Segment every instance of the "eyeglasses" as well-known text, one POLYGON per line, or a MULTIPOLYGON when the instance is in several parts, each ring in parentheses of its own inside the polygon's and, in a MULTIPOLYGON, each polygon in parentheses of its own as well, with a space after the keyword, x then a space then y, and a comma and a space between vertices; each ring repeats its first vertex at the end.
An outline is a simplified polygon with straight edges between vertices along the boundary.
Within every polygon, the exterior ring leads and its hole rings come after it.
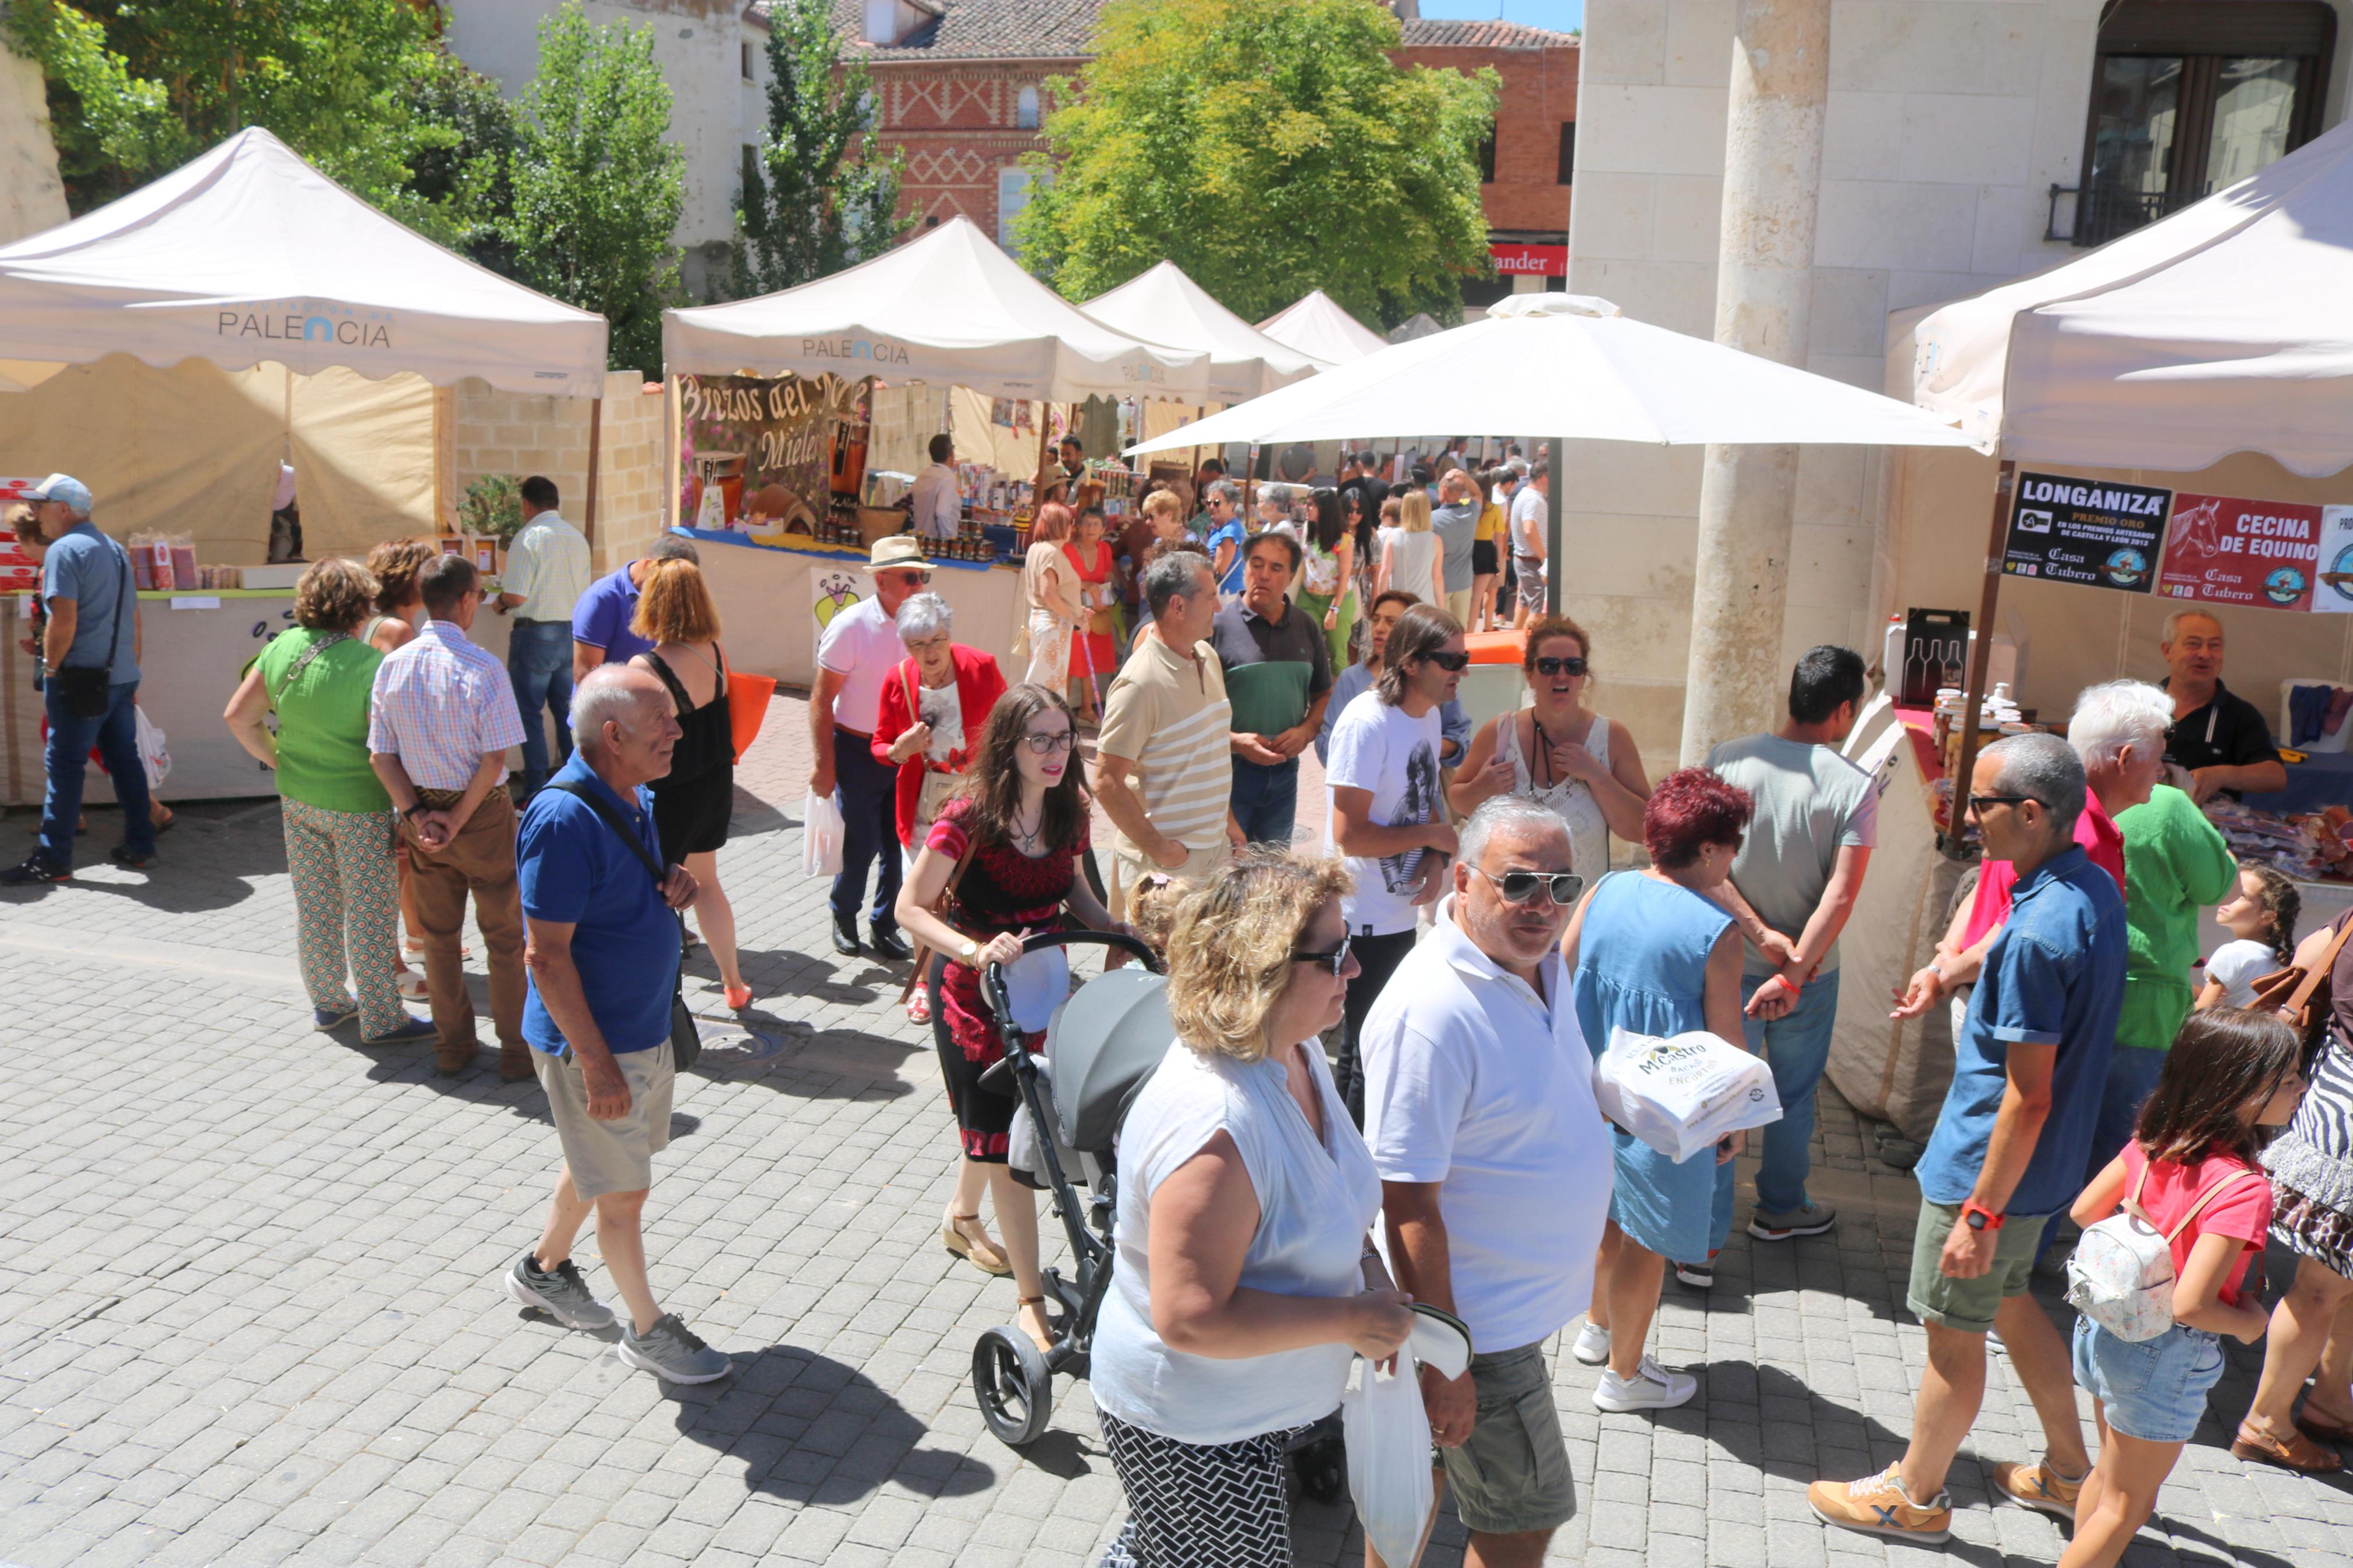
POLYGON ((902 578, 913 584, 919 585, 928 584, 932 579, 933 574, 930 571, 912 569, 897 569, 892 574, 902 578))
POLYGON ((1071 729, 1056 732, 1026 732, 1023 738, 1031 752, 1041 756, 1072 750, 1077 741, 1076 732, 1071 729))
POLYGON ((1582 657, 1539 657, 1534 661, 1533 668, 1536 674, 1546 677, 1564 675, 1574 677, 1584 677, 1588 672, 1588 660, 1582 657))
POLYGON ((1443 670, 1451 673, 1458 673, 1466 668, 1470 661, 1468 652, 1455 652, 1435 651, 1422 657, 1443 670))
POLYGON ((2031 801, 2041 804, 2039 797, 2024 795, 1972 795, 1968 797, 1970 810, 1980 813, 1988 806, 1998 804, 2017 805, 2031 801))
POLYGON ((1293 950, 1290 956, 1293 963, 1307 963, 1328 968, 1334 977, 1338 978, 1346 963, 1350 953, 1352 936, 1345 934, 1336 947, 1320 952, 1293 950))
POLYGON ((1472 870, 1493 884, 1505 902, 1513 904, 1527 903, 1535 896, 1540 888, 1548 890, 1554 906, 1566 907, 1575 904, 1584 889, 1584 877, 1572 872, 1546 873, 1525 869, 1507 871, 1499 877, 1473 866, 1472 870))

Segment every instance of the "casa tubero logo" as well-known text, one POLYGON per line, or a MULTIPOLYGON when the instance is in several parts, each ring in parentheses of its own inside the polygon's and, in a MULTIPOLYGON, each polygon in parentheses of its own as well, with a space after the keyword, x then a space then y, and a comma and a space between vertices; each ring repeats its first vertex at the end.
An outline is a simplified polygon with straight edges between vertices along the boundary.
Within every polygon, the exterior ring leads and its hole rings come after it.
POLYGON ((293 299, 255 302, 240 308, 221 308, 216 311, 216 332, 221 338, 256 341, 316 342, 367 349, 391 349, 396 317, 390 311, 359 309, 332 301, 293 299))

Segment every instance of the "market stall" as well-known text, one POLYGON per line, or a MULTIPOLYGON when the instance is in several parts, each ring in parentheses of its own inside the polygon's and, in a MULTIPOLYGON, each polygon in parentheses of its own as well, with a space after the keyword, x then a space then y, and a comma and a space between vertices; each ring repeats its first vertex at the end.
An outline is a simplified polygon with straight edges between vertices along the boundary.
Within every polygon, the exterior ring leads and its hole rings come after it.
MULTIPOLYGON (((192 361, 236 373, 267 363, 284 367, 281 438, 296 450, 296 430, 320 460, 297 465, 298 477, 328 533, 334 533, 336 444, 364 447, 374 432, 364 419, 340 430, 305 425, 292 406, 296 376, 328 378, 348 372, 375 383, 407 372, 438 387, 475 376, 506 392, 597 398, 605 385, 606 321, 505 280, 427 241, 326 179, 267 131, 254 128, 107 206, 0 250, 0 363, 21 362, 9 377, 37 401, 62 383, 58 368, 130 355, 167 380, 192 361)), ((174 769, 161 794, 167 799, 267 793, 218 718, 242 663, 290 610, 290 582, 271 587, 176 580, 140 595, 144 627, 142 708, 170 734, 174 769)), ((38 799, 41 778, 26 660, 17 645, 30 605, 16 594, 0 616, 0 682, 5 685, 10 798, 38 799)), ((194 537, 192 520, 217 511, 220 484, 266 503, 269 482, 206 468, 201 437, 192 435, 183 497, 145 496, 137 515, 194 537)), ((101 527, 125 531, 100 488, 96 516, 101 527)), ((336 538, 331 549, 364 548, 372 540, 336 538)))
MULTIPOLYGON (((2140 639, 2142 670, 2167 612, 2195 606, 2225 625, 2234 689, 2268 709, 2278 687, 2353 685, 2353 619, 2323 619, 2353 608, 2353 489, 2343 479, 2353 447, 2353 125, 2333 131, 2238 184, 2069 264, 1931 311, 1915 327, 1906 361, 1915 403, 1958 424, 1977 447, 1994 493, 1976 611, 1913 609, 1888 679, 1917 700, 1951 687, 1939 762, 1960 778, 2003 721, 2062 725, 2077 686, 2123 673, 2140 639), (2032 643, 2044 712, 1993 712, 2003 633, 2015 658, 2032 643), (1926 639, 1943 653, 1920 658, 1910 627, 1940 615, 1926 639)), ((2241 855, 2278 864, 2304 881, 2307 929, 2348 901, 2353 771, 2336 762, 2291 763, 2287 797, 2211 809, 2241 855)), ((1841 1090, 1869 1113, 1902 1116, 1874 1092, 1893 1062, 1950 1055, 1948 1026, 1936 1010, 1912 1026, 1888 1020, 1875 984, 1843 993, 1830 1068, 1841 1090)), ((1882 842, 1852 926, 1900 932, 1871 978, 1900 978, 1922 963, 1945 926, 1942 915, 1901 925, 1878 888, 1891 847, 1883 809, 1882 842)), ((1933 777, 1926 779, 1933 827, 1959 858, 1933 777)), ((2281 742, 2299 739, 2284 700, 2281 742)), ((2223 940, 2209 921, 2205 952, 2223 940)))
MULTIPOLYGON (((965 218, 957 218, 847 271, 769 296, 664 313, 665 369, 675 384, 678 518, 700 536, 746 547, 704 560, 730 626, 762 620, 756 659, 735 631, 730 647, 743 666, 797 684, 813 678, 815 635, 835 608, 870 590, 860 566, 875 537, 907 526, 902 503, 913 474, 869 468, 878 398, 918 382, 940 393, 942 418, 955 397, 988 399, 991 423, 1015 437, 980 451, 958 435, 963 522, 958 537, 926 547, 945 566, 933 584, 958 610, 957 638, 1008 660, 1019 609, 1018 561, 1052 439, 1087 407, 1118 421, 1120 405, 1154 398, 1198 406, 1211 400, 1209 353, 1124 335, 1073 306, 1036 279, 965 218), (1012 468, 1016 450, 1035 459, 1012 468)), ((1123 465, 1099 462, 1088 475, 1116 514, 1134 480, 1123 465)))
POLYGON ((1258 331, 1276 342, 1311 358, 1325 368, 1356 361, 1389 346, 1387 339, 1349 314, 1320 289, 1313 290, 1283 310, 1256 325, 1258 331))

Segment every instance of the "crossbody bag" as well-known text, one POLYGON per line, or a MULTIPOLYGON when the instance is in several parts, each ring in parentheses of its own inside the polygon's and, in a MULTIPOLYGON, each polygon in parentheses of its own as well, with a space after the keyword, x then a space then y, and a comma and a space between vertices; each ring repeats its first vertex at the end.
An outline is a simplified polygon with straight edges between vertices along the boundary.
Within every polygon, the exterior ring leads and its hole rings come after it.
MULTIPOLYGON (((670 1039, 675 1070, 688 1071, 698 1059, 701 1041, 698 1026, 687 1007, 682 995, 682 967, 685 947, 685 931, 682 916, 672 910, 679 930, 680 948, 674 964, 670 1039)), ((631 849, 653 880, 659 898, 667 879, 653 857, 647 852, 641 840, 609 804, 581 783, 557 782, 550 785, 582 801, 631 849)))
POLYGON ((127 553, 118 555, 121 576, 111 637, 106 660, 95 667, 64 667, 49 671, 46 680, 57 689, 69 715, 80 719, 103 718, 111 705, 111 668, 120 646, 122 624, 133 595, 127 553))

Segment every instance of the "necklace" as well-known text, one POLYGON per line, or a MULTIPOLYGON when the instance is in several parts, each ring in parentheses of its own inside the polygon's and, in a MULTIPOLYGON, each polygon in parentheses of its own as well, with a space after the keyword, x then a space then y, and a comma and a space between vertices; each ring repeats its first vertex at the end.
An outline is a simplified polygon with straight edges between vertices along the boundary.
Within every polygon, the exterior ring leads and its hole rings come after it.
POLYGON ((1042 801, 1039 808, 1037 823, 1026 829, 1021 826, 1018 806, 1016 816, 1008 823, 1008 837, 1027 853, 1034 855, 1039 847, 1039 835, 1042 830, 1042 801))

